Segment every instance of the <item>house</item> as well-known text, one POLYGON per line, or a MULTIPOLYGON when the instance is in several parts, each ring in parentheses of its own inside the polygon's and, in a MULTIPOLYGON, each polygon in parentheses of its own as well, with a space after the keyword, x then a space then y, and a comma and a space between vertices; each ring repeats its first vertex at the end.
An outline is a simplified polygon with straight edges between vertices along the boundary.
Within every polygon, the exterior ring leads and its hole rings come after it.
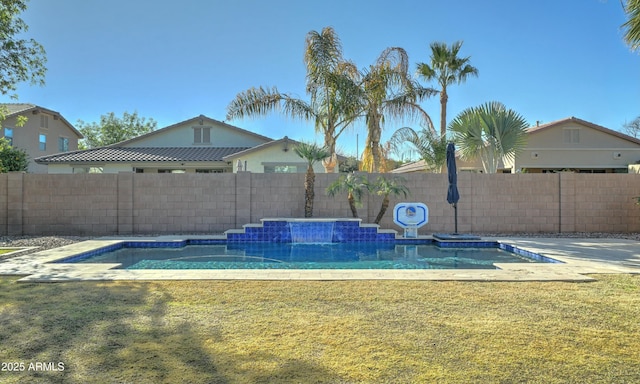
MULTIPOLYGON (((533 173, 543 173, 565 171, 570 171, 582 173, 627 173, 632 166, 640 161, 640 139, 573 117, 569 117, 549 123, 535 126, 527 130, 527 142, 526 146, 513 161, 506 160, 501 168, 501 172, 508 173, 524 172, 533 173)), ((458 170, 464 171, 482 172, 482 167, 480 161, 466 161, 458 160, 458 170)), ((395 169, 393 173, 402 173, 424 171, 424 161, 418 161, 395 169)))
POLYGON ((0 108, 4 108, 5 118, 2 122, 2 130, 0 134, 15 148, 24 149, 29 157, 29 164, 28 173, 47 173, 47 166, 34 162, 36 158, 63 152, 74 151, 78 150, 78 140, 83 138, 82 134, 58 112, 32 104, 20 103, 10 104, 0 104, 0 108), (25 123, 20 125, 20 120, 26 119, 25 123))
MULTIPOLYGON (((201 115, 125 141, 108 146, 86 150, 56 154, 37 158, 36 162, 48 167, 48 173, 110 173, 125 172, 148 173, 221 173, 245 170, 258 173, 281 172, 306 172, 307 162, 298 156, 292 149, 297 142, 286 137, 276 140, 234 126, 205 116, 201 115)), ((324 172, 321 164, 315 164, 314 169, 317 173, 324 172)))

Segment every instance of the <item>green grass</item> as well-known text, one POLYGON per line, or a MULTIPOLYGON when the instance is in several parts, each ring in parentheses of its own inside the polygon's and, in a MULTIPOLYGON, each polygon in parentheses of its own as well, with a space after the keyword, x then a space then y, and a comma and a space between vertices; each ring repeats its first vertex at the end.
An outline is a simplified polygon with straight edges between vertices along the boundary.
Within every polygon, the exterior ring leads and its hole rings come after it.
POLYGON ((63 372, 0 372, 0 382, 119 383, 316 383, 420 383, 424 382, 483 383, 586 383, 640 382, 640 275, 598 275, 595 283, 548 283, 356 281, 342 282, 226 282, 204 281, 30 284, 16 283, 17 277, 0 277, 0 362, 64 362, 63 372))
POLYGON ((0 248, 0 255, 5 254, 16 251, 15 247, 14 249, 6 249, 0 248))

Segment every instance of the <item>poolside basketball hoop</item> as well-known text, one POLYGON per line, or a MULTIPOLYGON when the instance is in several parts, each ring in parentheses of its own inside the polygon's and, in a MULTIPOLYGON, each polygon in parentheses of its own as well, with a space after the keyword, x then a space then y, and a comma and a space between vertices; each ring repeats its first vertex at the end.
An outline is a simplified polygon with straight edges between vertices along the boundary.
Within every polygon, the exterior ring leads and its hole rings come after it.
POLYGON ((418 229, 428 222, 428 209, 426 205, 422 203, 415 203, 403 202, 395 205, 393 215, 393 219, 396 224, 404 229, 404 238, 417 238, 418 234, 418 229))

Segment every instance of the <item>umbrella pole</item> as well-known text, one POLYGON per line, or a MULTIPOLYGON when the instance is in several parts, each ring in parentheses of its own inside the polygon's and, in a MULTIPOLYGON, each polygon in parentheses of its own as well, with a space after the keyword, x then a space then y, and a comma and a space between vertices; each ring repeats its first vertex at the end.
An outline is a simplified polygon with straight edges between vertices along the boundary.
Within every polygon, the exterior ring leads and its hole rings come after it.
POLYGON ((454 214, 455 230, 454 234, 458 235, 458 225, 457 208, 457 204, 455 203, 453 204, 454 210, 454 214))

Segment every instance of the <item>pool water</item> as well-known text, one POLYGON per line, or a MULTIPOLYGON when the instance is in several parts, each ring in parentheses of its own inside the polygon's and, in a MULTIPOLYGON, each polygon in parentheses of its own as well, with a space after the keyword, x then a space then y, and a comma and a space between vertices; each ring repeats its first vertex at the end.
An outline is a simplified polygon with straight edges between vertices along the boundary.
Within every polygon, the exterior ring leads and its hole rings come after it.
POLYGON ((122 248, 76 261, 83 263, 120 263, 122 269, 496 269, 493 263, 525 263, 541 262, 497 248, 440 248, 430 244, 408 245, 399 245, 391 243, 323 243, 319 244, 271 243, 233 243, 214 245, 189 245, 179 248, 122 248))

